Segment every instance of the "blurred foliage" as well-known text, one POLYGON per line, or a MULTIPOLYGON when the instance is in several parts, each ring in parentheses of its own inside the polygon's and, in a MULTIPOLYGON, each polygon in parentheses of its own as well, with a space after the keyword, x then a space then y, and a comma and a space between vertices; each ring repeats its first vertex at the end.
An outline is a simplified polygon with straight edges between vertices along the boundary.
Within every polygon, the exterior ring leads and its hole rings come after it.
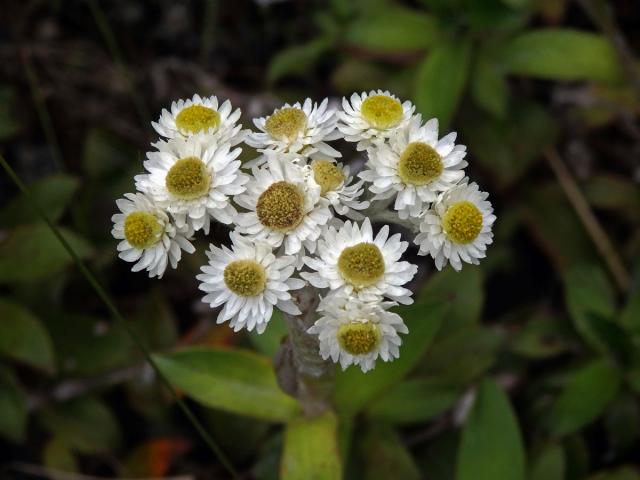
MULTIPOLYGON (((92 2, 58 0, 11 2, 3 10, 0 95, 0 151, 29 183, 35 198, 109 290, 166 375, 180 391, 245 478, 274 479, 347 479, 640 480, 640 261, 640 155, 638 62, 640 9, 634 1, 569 0, 372 0, 192 2, 92 2), (110 231, 115 198, 128 190, 154 132, 138 118, 132 97, 156 114, 174 99, 198 93, 220 95, 243 109, 245 125, 284 101, 340 96, 381 87, 413 102, 425 117, 438 116, 442 130, 454 129, 469 149, 470 171, 491 194, 498 216, 495 242, 482 266, 435 272, 411 249, 408 256, 421 267, 414 305, 400 310, 410 329, 398 359, 365 375, 353 368, 336 374, 335 411, 313 419, 301 416, 297 403, 278 388, 271 362, 287 330, 281 317, 275 315, 265 335, 231 333, 199 300, 194 277, 204 257, 193 254, 159 283, 132 273, 117 259, 110 231), (633 279, 630 289, 621 289, 543 155, 556 148, 633 279), (95 15, 95 4, 106 20, 107 38, 95 15)), ((225 472, 177 410, 129 340, 111 319, 51 232, 4 176, 0 176, 0 433, 5 472, 20 473, 25 464, 39 464, 48 470, 147 478, 186 473, 198 478, 225 478, 225 472)), ((226 230, 219 225, 203 243, 224 241, 226 230)))

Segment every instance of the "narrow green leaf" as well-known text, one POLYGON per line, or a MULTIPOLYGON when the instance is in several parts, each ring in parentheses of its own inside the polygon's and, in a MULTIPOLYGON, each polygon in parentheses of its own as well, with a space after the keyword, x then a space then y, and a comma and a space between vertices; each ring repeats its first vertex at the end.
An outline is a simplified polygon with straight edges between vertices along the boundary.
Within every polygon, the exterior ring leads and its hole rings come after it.
POLYGON ((15 443, 20 443, 24 442, 26 433, 27 421, 26 398, 17 383, 16 379, 11 371, 0 366, 0 435, 15 443))
POLYGON ((361 444, 361 452, 364 468, 364 480, 385 480, 394 478, 405 480, 418 480, 422 477, 421 473, 407 448, 393 429, 385 426, 373 426, 368 431, 361 444))
POLYGON ((457 480, 494 480, 498 479, 525 480, 525 456, 522 439, 517 420, 506 395, 492 380, 485 380, 479 388, 476 400, 464 427, 462 439, 457 458, 457 480))
POLYGON ((239 350, 229 350, 195 347, 173 353, 153 356, 159 368, 171 383, 202 404, 239 414, 275 421, 285 421, 293 417, 298 411, 297 402, 279 389, 270 361, 266 358, 252 352, 239 350))
POLYGON ((614 49, 602 35, 570 29, 554 29, 550 28, 526 32, 518 35, 506 43, 500 55, 500 60, 506 71, 517 74, 534 76, 547 79, 558 80, 589 80, 611 82, 619 80, 621 76, 620 69, 614 49))
POLYGON ((337 431, 338 425, 336 416, 331 412, 326 412, 320 416, 313 418, 298 417, 293 419, 286 425, 283 456, 281 463, 281 480, 340 480, 342 476, 342 467, 338 449, 337 431))
POLYGON ((345 41, 355 46, 381 52, 402 52, 424 50, 436 44, 441 35, 437 19, 425 13, 397 6, 375 10, 372 14, 359 18, 348 27, 345 36, 345 41))
POLYGON ((290 47, 280 51, 273 57, 268 69, 267 78, 270 83, 276 82, 282 78, 287 76, 308 74, 321 56, 331 48, 334 42, 332 38, 324 37, 320 37, 307 43, 290 47))
MULTIPOLYGON (((65 209, 78 187, 79 181, 72 177, 61 174, 57 174, 46 177, 30 186, 32 194, 36 202, 40 205, 46 206, 48 216, 54 222, 58 220, 62 215, 65 209)), ((6 204, 0 211, 0 224, 8 227, 37 222, 40 218, 31 205, 31 201, 21 194, 17 196, 6 204)))
POLYGON ((399 358, 387 363, 379 361, 374 369, 365 374, 356 366, 337 373, 334 400, 344 414, 351 415, 356 413, 407 375, 421 359, 436 334, 447 311, 447 304, 441 301, 425 300, 414 304, 409 307, 402 307, 401 313, 409 329, 409 334, 404 337, 399 358))
POLYGON ((449 43, 441 43, 428 54, 419 68, 416 79, 414 98, 418 112, 422 113, 425 118, 438 118, 441 128, 446 128, 456 111, 466 86, 471 55, 471 42, 464 40, 457 40, 449 43))
POLYGON ((20 130, 20 125, 16 118, 14 110, 16 106, 16 96, 15 91, 11 86, 3 85, 0 88, 0 140, 5 140, 15 135, 20 130))
POLYGON ((400 383, 372 403, 367 410, 367 416, 393 424, 408 424, 422 422, 430 419, 445 411, 452 406, 462 393, 460 389, 433 379, 411 379, 400 383))
POLYGON ((0 346, 0 353, 10 358, 47 371, 52 371, 54 367, 54 357, 52 345, 47 331, 36 317, 23 307, 4 299, 0 299, 0 346))
POLYGON ((627 301, 622 311, 619 323, 634 333, 640 333, 640 280, 636 279, 627 298, 627 301))
MULTIPOLYGON (((30 281, 52 276, 59 272, 73 261, 55 236, 45 224, 32 224, 18 227, 11 232, 6 239, 0 242, 0 282, 30 281)), ((81 258, 87 257, 92 250, 86 240, 66 229, 60 228, 62 234, 81 258)))
POLYGON ((565 480, 565 454, 561 444, 552 443, 544 447, 533 460, 528 478, 530 480, 565 480))
POLYGON ((549 428, 555 435, 565 435, 575 432, 598 418, 602 412, 615 396, 620 386, 620 374, 608 361, 601 359, 593 361, 575 372, 570 378, 565 388, 552 406, 549 419, 549 428))
POLYGON ((40 420, 44 427, 49 431, 65 445, 73 450, 82 453, 92 453, 107 452, 116 448, 120 440, 120 430, 116 419, 107 406, 100 401, 87 397, 82 397, 63 404, 53 406, 43 411, 40 416, 40 420))
POLYGON ((509 88, 504 73, 488 54, 480 54, 477 59, 471 78, 471 92, 475 103, 495 117, 502 118, 506 117, 509 97, 509 88))

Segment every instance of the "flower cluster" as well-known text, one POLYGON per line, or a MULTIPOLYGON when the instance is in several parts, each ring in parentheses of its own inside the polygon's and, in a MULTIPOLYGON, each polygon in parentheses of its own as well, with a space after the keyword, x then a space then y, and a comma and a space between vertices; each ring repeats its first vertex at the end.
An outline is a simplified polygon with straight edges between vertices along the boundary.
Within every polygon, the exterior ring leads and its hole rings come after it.
POLYGON ((412 292, 406 287, 417 272, 417 266, 401 259, 410 244, 384 224, 375 231, 373 226, 395 221, 409 227, 421 255, 430 255, 439 270, 449 263, 458 271, 464 263, 478 264, 492 240, 493 211, 486 194, 464 176, 466 147, 455 143, 455 132, 439 138, 437 119, 424 122, 409 101, 402 103, 387 91, 373 91, 343 99, 341 110, 330 106, 329 101, 286 104, 266 117, 253 120, 257 131, 241 130, 239 109, 234 111, 229 101, 219 104, 217 97, 178 100, 152 124, 162 139, 153 145, 144 162, 146 172, 135 177, 136 192, 116 202, 121 212, 112 217, 121 259, 134 263, 133 271, 147 270, 150 276, 162 277, 168 263, 175 269, 183 251, 192 253, 192 235, 201 230, 208 235, 212 219, 231 227, 230 246, 209 245, 208 262, 197 277, 206 303, 219 310, 218 323, 227 321, 234 330, 264 331, 276 308, 289 315, 301 315, 294 293, 301 288, 315 289, 320 298, 316 320, 307 333, 318 336, 320 355, 345 367, 356 363, 364 372, 373 368, 378 357, 387 362, 397 357, 406 325, 392 307, 412 304, 412 292), (349 166, 337 161, 343 155, 329 143, 339 139, 356 143, 356 150, 366 154, 366 164, 354 179, 349 166), (254 148, 259 156, 241 165, 239 158, 244 143, 254 148))

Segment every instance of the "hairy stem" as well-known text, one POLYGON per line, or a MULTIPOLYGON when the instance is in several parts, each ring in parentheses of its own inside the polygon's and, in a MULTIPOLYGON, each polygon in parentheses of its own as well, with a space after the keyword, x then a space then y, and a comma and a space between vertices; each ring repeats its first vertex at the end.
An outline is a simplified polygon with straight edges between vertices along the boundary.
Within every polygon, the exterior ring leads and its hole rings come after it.
POLYGON ((296 302, 302 313, 298 315, 283 314, 289 330, 289 336, 282 346, 276 357, 276 372, 279 384, 286 392, 298 399, 305 415, 310 416, 316 416, 331 408, 331 398, 334 382, 335 366, 332 362, 323 360, 319 354, 319 342, 317 336, 307 333, 308 328, 312 326, 316 318, 316 309, 319 299, 316 289, 308 285, 294 294, 296 302))

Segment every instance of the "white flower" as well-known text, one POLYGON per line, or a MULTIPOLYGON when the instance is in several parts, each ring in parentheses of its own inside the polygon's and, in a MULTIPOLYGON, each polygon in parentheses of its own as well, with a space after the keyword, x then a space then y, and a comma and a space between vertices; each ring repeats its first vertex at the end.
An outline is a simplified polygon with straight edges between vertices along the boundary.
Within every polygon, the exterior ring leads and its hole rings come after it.
POLYGON ((151 277, 162 277, 166 269, 168 262, 175 269, 181 257, 182 250, 192 254, 195 250, 189 240, 193 233, 189 226, 177 228, 166 213, 143 194, 139 193, 133 194, 127 193, 124 199, 118 199, 116 203, 121 213, 114 214, 112 218, 113 224, 112 235, 117 239, 123 240, 118 244, 119 257, 128 262, 137 262, 131 269, 135 272, 146 269, 151 277))
POLYGON ((162 136, 169 139, 189 137, 193 135, 206 135, 218 142, 230 142, 233 146, 242 140, 241 125, 236 125, 241 115, 240 108, 232 112, 231 104, 228 99, 219 107, 217 96, 203 98, 196 94, 190 99, 174 101, 171 106, 171 112, 163 108, 158 122, 151 122, 154 129, 162 136))
POLYGON ((466 178, 461 185, 441 194, 431 208, 424 213, 420 226, 420 232, 413 241, 420 246, 420 255, 430 255, 434 259, 436 267, 441 270, 449 261, 455 270, 461 270, 463 262, 478 265, 480 259, 485 257, 487 245, 491 244, 493 240, 492 226, 496 219, 491 204, 487 199, 488 193, 479 191, 477 183, 466 184, 466 178))
POLYGON ((453 187, 464 177, 466 147, 462 145, 455 145, 456 132, 450 133, 438 141, 438 120, 432 119, 422 126, 421 115, 415 115, 407 125, 397 130, 389 139, 389 144, 379 144, 369 150, 368 169, 361 171, 359 177, 371 183, 370 191, 376 194, 374 200, 389 198, 396 194, 394 208, 402 219, 416 217, 422 212, 424 204, 435 201, 437 194, 453 187))
POLYGON ((314 181, 321 187, 321 196, 327 199, 337 214, 344 215, 354 220, 360 220, 365 217, 356 210, 361 210, 366 209, 369 205, 369 201, 360 201, 358 200, 364 191, 362 179, 351 185, 353 178, 350 174, 350 170, 348 166, 344 166, 340 163, 336 164, 329 160, 325 159, 318 159, 312 161, 310 166, 314 181))
POLYGON ((344 136, 345 140, 352 142, 357 142, 357 151, 364 150, 376 142, 385 140, 397 129, 407 124, 416 108, 408 101, 402 103, 393 95, 386 91, 378 90, 360 94, 353 93, 349 101, 344 97, 342 103, 344 111, 337 113, 340 120, 337 126, 344 136))
POLYGON ((225 224, 231 224, 237 212, 230 202, 230 197, 244 192, 249 177, 239 170, 241 162, 236 159, 241 152, 240 147, 230 151, 230 143, 217 144, 205 142, 201 136, 193 136, 187 139, 177 138, 156 143, 157 151, 148 152, 144 167, 150 173, 136 176, 136 188, 152 197, 156 203, 174 215, 177 225, 181 226, 188 222, 196 231, 203 229, 205 233, 209 232, 211 217, 225 224))
POLYGON ((360 228, 356 222, 347 221, 339 229, 327 227, 318 243, 317 257, 305 257, 304 262, 316 272, 304 272, 300 275, 317 288, 329 288, 333 291, 342 290, 347 294, 352 294, 364 301, 374 301, 384 296, 403 304, 412 304, 411 291, 401 286, 411 280, 417 271, 416 266, 404 261, 398 261, 408 246, 408 242, 400 241, 400 233, 389 237, 389 226, 383 226, 374 239, 370 221, 367 217, 360 228))
POLYGON ((247 185, 247 192, 235 198, 236 202, 249 211, 238 215, 234 220, 240 233, 256 240, 264 240, 275 248, 283 244, 287 255, 298 254, 305 249, 313 253, 322 228, 332 216, 327 201, 320 197, 320 188, 309 176, 304 168, 286 159, 281 159, 274 155, 267 155, 267 164, 260 168, 253 168, 253 176, 247 185))
POLYGON ((330 295, 322 300, 318 310, 322 314, 308 332, 319 336, 320 355, 326 360, 331 358, 333 362, 340 363, 343 370, 350 365, 354 364, 359 365, 364 373, 374 368, 376 359, 379 357, 386 362, 398 357, 401 340, 399 333, 408 334, 408 330, 401 317, 395 313, 387 311, 389 307, 398 305, 394 302, 363 302, 357 298, 341 295, 330 295))
POLYGON ((207 253, 210 262, 201 268, 202 272, 196 278, 201 281, 199 289, 207 293, 202 300, 213 308, 224 305, 217 318, 217 323, 230 322, 230 326, 236 331, 245 328, 250 331, 254 329, 260 334, 264 331, 272 315, 274 306, 291 315, 297 315, 301 313, 292 300, 290 291, 304 287, 304 281, 290 277, 295 269, 295 257, 289 256, 275 257, 269 245, 263 242, 250 241, 233 232, 230 235, 232 242, 231 250, 224 246, 220 248, 212 245, 207 253))
MULTIPOLYGON (((319 106, 307 98, 302 106, 299 102, 292 105, 286 104, 273 112, 270 116, 252 120, 260 132, 252 132, 247 135, 246 143, 256 148, 261 152, 295 153, 298 158, 304 159, 315 153, 334 158, 341 157, 341 153, 330 146, 325 142, 340 138, 340 134, 336 129, 337 118, 335 110, 327 108, 328 100, 323 100, 319 106)), ((267 161, 264 155, 246 165, 251 167, 261 165, 267 161)))

